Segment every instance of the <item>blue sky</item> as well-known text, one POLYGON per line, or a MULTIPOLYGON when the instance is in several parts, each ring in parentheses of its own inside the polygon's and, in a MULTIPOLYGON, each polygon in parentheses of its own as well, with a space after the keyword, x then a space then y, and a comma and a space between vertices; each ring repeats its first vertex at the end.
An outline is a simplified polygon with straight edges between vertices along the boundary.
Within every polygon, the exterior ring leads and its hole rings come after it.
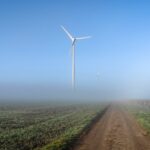
POLYGON ((94 38, 87 40, 78 42, 76 48, 76 80, 78 88, 89 88, 93 89, 97 88, 104 89, 115 90, 117 94, 122 93, 122 98, 149 98, 150 72, 149 66, 150 62, 150 18, 150 2, 145 0, 93 0, 95 1, 79 0, 74 1, 66 0, 55 0, 51 1, 47 0, 26 0, 22 1, 16 0, 1 0, 0 3, 0 72, 0 89, 4 89, 2 93, 9 93, 8 87, 15 87, 17 92, 18 87, 40 87, 45 86, 44 91, 47 86, 54 87, 68 88, 71 87, 71 51, 70 53, 71 44, 64 32, 61 30, 60 25, 64 25, 74 36, 91 35, 94 38), (100 74, 99 80, 97 80, 96 73, 100 74))

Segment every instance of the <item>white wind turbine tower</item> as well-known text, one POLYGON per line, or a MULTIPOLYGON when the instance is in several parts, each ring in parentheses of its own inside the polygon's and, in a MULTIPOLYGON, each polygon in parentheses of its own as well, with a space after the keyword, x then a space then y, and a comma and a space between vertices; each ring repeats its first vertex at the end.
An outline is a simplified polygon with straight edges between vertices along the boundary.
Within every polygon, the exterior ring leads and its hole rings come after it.
POLYGON ((70 39, 72 43, 72 88, 75 89, 75 45, 77 40, 82 40, 87 39, 92 37, 90 36, 78 37, 74 37, 62 26, 60 27, 63 29, 70 39))

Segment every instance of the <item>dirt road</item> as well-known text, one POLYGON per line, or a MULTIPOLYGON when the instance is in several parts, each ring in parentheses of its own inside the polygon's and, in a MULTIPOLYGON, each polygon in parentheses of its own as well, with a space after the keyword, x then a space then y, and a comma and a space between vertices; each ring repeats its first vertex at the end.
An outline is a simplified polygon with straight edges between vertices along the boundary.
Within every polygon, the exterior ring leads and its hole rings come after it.
POLYGON ((84 136, 77 145, 74 150, 150 150, 150 139, 144 130, 143 130, 132 116, 122 110, 117 106, 113 105, 109 107, 107 111, 104 115, 93 127, 86 136, 84 136))

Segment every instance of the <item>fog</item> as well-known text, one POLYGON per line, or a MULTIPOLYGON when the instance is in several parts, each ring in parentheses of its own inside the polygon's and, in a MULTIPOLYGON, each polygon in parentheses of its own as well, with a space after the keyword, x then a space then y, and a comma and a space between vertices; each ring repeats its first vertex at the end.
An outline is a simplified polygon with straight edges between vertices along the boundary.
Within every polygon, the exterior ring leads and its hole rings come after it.
POLYGON ((98 101, 117 100, 138 99, 150 99, 149 88, 148 86, 138 86, 136 83, 135 85, 129 84, 129 86, 116 85, 112 84, 108 85, 101 85, 97 86, 89 85, 78 87, 76 86, 74 90, 70 87, 72 86, 56 85, 42 85, 38 84, 36 85, 32 84, 24 85, 5 84, 6 85, 0 85, 0 101, 61 101, 65 100, 74 101, 98 101))

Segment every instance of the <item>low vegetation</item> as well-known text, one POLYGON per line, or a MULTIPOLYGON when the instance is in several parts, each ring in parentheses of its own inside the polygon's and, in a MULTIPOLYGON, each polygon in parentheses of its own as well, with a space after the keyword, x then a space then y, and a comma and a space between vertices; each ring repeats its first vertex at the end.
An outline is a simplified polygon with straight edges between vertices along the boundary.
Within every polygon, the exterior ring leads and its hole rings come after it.
POLYGON ((27 105, 29 104, 19 105, 1 105, 0 108, 0 150, 63 150, 68 148, 79 136, 84 130, 88 128, 92 121, 103 112, 106 107, 106 104, 99 103, 101 104, 68 104, 66 105, 62 104, 57 105, 53 104, 37 105, 33 104, 27 105))
POLYGON ((148 131, 149 134, 150 132, 150 101, 142 100, 144 101, 140 100, 142 101, 133 101, 126 104, 126 109, 128 109, 128 111, 129 111, 136 117, 138 121, 141 125, 143 127, 148 131))

